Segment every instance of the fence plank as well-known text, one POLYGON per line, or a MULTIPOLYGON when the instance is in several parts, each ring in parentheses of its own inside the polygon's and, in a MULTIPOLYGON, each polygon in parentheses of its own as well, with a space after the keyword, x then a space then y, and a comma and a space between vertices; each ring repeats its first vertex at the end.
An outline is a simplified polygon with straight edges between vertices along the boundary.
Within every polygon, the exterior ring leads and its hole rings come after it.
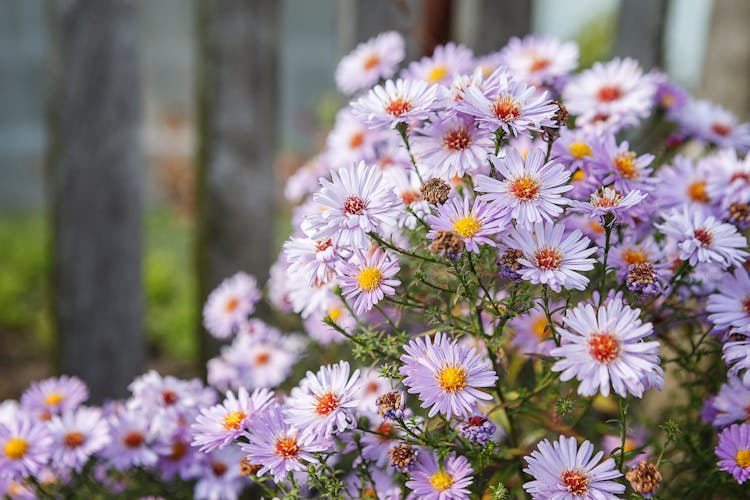
MULTIPOLYGON (((276 152, 278 117, 278 64, 280 17, 280 2, 273 0, 200 0, 198 4, 199 67, 198 90, 199 137, 198 168, 198 251, 199 287, 201 306, 210 291, 224 278, 241 270, 254 274, 262 283, 267 277, 272 258, 274 227, 273 212, 275 197, 275 184, 273 166, 276 152)), ((216 345, 204 334, 202 338, 202 360, 216 353, 216 345)))
POLYGON ((48 185, 51 198, 53 237, 52 267, 54 314, 59 340, 59 367, 62 372, 79 375, 88 383, 94 400, 124 395, 128 383, 142 370, 145 354, 143 335, 141 168, 139 132, 141 98, 138 53, 139 36, 136 3, 129 0, 66 0, 49 2, 50 40, 50 77, 49 128, 51 143, 49 154, 48 185))
POLYGON ((653 67, 662 65, 664 56, 664 35, 668 4, 668 0, 629 0, 622 3, 619 13, 617 27, 617 32, 614 49, 614 55, 632 57, 638 60, 645 69, 649 69, 653 67))

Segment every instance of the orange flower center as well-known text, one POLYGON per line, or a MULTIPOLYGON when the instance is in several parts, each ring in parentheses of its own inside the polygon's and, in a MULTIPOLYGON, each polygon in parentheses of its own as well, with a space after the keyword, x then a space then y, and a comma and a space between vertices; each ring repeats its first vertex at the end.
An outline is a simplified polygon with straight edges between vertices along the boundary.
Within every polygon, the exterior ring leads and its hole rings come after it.
POLYGON ((639 178, 639 173, 635 161, 636 153, 629 151, 616 156, 614 160, 614 164, 615 168, 621 177, 628 180, 633 180, 639 178))
POLYGON ((720 136, 724 137, 728 136, 731 132, 731 127, 725 124, 720 123, 715 121, 710 127, 711 131, 720 136))
POLYGON ((713 237, 711 233, 705 228, 699 228, 694 231, 694 237, 700 242, 702 246, 710 246, 713 241, 713 237))
POLYGON ((688 186, 687 193, 690 199, 698 203, 709 203, 710 199, 706 191, 706 181, 697 181, 692 183, 688 186))
POLYGON ((284 437, 276 440, 275 445, 275 454, 281 456, 285 458, 292 458, 296 457, 299 453, 299 447, 295 438, 288 437, 284 437))
POLYGON ((613 335, 606 333, 598 333, 591 336, 589 340, 589 351, 592 357, 599 363, 609 363, 615 360, 619 352, 619 344, 613 335))
POLYGON ((77 431, 66 434, 63 441, 65 446, 72 449, 77 448, 85 442, 86 438, 84 434, 77 431))
POLYGON ((395 117, 399 117, 412 109, 412 104, 399 97, 392 100, 387 103, 384 109, 389 114, 395 117))
POLYGON ((624 250, 621 255, 623 260, 627 265, 640 264, 647 262, 647 256, 645 252, 639 249, 635 248, 629 248, 624 250))
POLYGON ((269 353, 267 352, 263 352, 261 353, 260 353, 256 356, 255 361, 256 365, 261 366, 265 365, 269 362, 271 357, 269 353))
POLYGON ((539 248, 535 254, 535 263, 538 268, 544 271, 559 269, 563 259, 562 253, 557 248, 539 248))
POLYGON ((535 72, 540 71, 548 67, 551 63, 550 59, 544 58, 536 58, 536 56, 533 60, 531 65, 529 69, 530 72, 535 72))
POLYGON ((588 483, 589 481, 586 475, 576 470, 570 470, 568 471, 564 471, 561 476, 562 483, 566 490, 574 495, 585 495, 588 491, 588 483))
POLYGON ((357 132, 351 136, 349 143, 350 149, 355 149, 361 146, 364 142, 364 133, 362 132, 357 132))
POLYGON ((446 149, 454 152, 466 149, 471 143, 470 136, 465 128, 461 127, 449 131, 443 138, 443 144, 446 149))
POLYGON ((491 106, 492 111, 496 117, 506 123, 512 122, 516 120, 520 117, 520 108, 512 95, 505 95, 503 96, 496 97, 491 106))
POLYGON ((125 435, 123 439, 123 442, 126 447, 132 449, 138 448, 142 446, 144 442, 144 437, 141 433, 136 431, 132 431, 125 435))
POLYGON ((408 190, 401 193, 401 198, 404 205, 409 205, 419 200, 421 195, 415 190, 408 190))
POLYGON ((524 177, 519 177, 511 181, 508 190, 511 195, 524 202, 533 200, 539 196, 539 191, 541 186, 538 181, 528 176, 522 176, 524 177))
POLYGON ((605 86, 600 88, 597 94, 598 100, 602 102, 611 102, 616 100, 622 97, 622 91, 619 87, 615 86, 605 86))
POLYGON ((348 195, 344 202, 344 212, 353 215, 361 215, 366 206, 365 202, 359 197, 355 195, 348 195))
POLYGON ((178 398, 177 394, 174 391, 168 390, 162 392, 162 398, 164 403, 169 406, 174 404, 177 402, 178 398))
POLYGON ((447 365, 437 373, 437 379, 438 383, 446 392, 451 393, 458 392, 468 385, 466 383, 467 376, 463 367, 459 366, 455 366, 447 365))
POLYGON ((188 444, 182 441, 177 441, 172 444, 170 456, 169 454, 167 458, 173 461, 178 461, 185 456, 188 450, 188 444))
POLYGON ((228 469, 227 465, 225 463, 217 461, 215 461, 211 463, 211 468, 215 476, 220 477, 221 477, 225 474, 228 469))
POLYGON ((339 408, 339 401, 337 396, 333 393, 329 392, 318 398, 316 407, 315 409, 316 413, 322 416, 325 416, 329 414, 339 408))
POLYGON ((226 430, 238 430, 240 427, 243 421, 247 416, 245 412, 239 411, 233 411, 223 418, 223 425, 226 430))
POLYGON ((227 302, 225 308, 226 312, 232 312, 237 308, 239 304, 239 300, 235 297, 231 297, 227 302))

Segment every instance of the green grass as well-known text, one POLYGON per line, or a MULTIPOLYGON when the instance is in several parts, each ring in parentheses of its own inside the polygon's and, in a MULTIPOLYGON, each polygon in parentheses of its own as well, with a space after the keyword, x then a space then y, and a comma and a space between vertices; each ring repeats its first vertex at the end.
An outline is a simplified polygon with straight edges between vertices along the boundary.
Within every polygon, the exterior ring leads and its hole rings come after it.
MULTIPOLYGON (((146 304, 145 330, 151 351, 159 357, 182 362, 196 359, 197 343, 195 324, 198 314, 195 299, 195 277, 192 254, 192 225, 165 210, 147 212, 145 223, 144 283, 146 304)), ((54 341, 48 295, 48 229, 42 212, 0 213, 0 328, 14 346, 43 356, 51 352, 54 341)))

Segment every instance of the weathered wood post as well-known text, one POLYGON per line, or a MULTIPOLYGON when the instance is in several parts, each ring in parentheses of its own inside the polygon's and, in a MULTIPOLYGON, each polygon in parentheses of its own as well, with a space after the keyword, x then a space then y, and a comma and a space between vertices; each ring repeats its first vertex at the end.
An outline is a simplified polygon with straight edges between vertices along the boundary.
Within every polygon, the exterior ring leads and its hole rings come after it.
POLYGON ((668 0, 629 0, 622 3, 619 12, 617 26, 617 33, 614 48, 614 55, 635 58, 647 70, 653 67, 662 65, 664 54, 664 35, 668 4, 668 0))
MULTIPOLYGON (((273 168, 276 151, 279 110, 277 106, 280 13, 281 5, 277 0, 199 0, 198 5, 198 143, 198 219, 197 256, 200 308, 209 292, 222 280, 240 270, 254 274, 261 284, 267 279, 272 257, 274 230, 275 177, 273 168)), ((201 337, 201 355, 203 362, 216 352, 216 346, 204 331, 201 337)))
POLYGON ((140 73, 138 56, 139 34, 136 2, 131 0, 54 0, 48 2, 50 26, 50 63, 48 187, 51 201, 53 308, 59 343, 59 368, 61 372, 79 375, 89 386, 94 400, 125 395, 128 383, 143 370, 145 354, 143 336, 141 155, 139 133, 141 114, 140 73))

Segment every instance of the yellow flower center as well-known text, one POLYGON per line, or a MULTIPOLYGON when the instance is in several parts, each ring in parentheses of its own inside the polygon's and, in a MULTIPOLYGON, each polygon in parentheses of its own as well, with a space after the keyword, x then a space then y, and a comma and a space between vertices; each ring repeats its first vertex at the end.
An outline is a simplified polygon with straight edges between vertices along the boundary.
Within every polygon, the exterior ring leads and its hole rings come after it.
POLYGON ((532 326, 532 330, 536 337, 541 340, 545 338, 547 333, 547 320, 545 316, 541 316, 533 321, 532 326))
POLYGON ((58 393, 51 393, 47 395, 46 396, 44 401, 46 405, 51 406, 57 405, 63 401, 64 397, 62 394, 58 393))
POLYGON ((342 314, 342 312, 341 308, 337 306, 334 306, 328 309, 328 317, 329 317, 331 321, 336 322, 338 321, 342 314))
POLYGON ((443 491, 449 488, 454 482, 453 478, 446 472, 442 471, 438 471, 430 477, 429 481, 434 488, 439 491, 443 491))
POLYGON ((247 416, 244 412, 240 411, 234 411, 226 416, 223 421, 224 428, 227 430, 238 430, 242 422, 247 416))
POLYGON ((636 153, 628 151, 617 156, 614 160, 614 164, 615 168, 622 178, 629 180, 633 180, 639 178, 639 172, 635 162, 636 153))
POLYGON ((585 179, 585 172, 581 169, 577 169, 573 174, 571 178, 572 181, 576 182, 581 181, 585 179))
POLYGON ((463 389, 466 385, 466 375, 465 370, 461 367, 451 366, 449 365, 440 370, 437 376, 438 385, 449 393, 453 393, 463 389))
POLYGON ((231 313, 232 312, 237 308, 239 304, 239 300, 235 297, 231 297, 227 302, 225 306, 225 309, 227 313, 231 313))
POLYGON ((621 257, 624 262, 628 265, 638 264, 642 264, 647 262, 648 258, 645 252, 639 248, 635 248, 629 247, 622 252, 621 257))
POLYGON ((444 79, 448 72, 448 69, 444 66, 437 66, 431 70, 427 77, 428 82, 435 83, 444 79))
POLYGON ((592 155, 592 151, 590 146, 588 144, 580 142, 573 142, 568 148, 571 155, 575 158, 579 160, 592 155))
POLYGON ((750 467, 750 450, 746 449, 742 449, 737 452, 735 459, 738 465, 743 468, 750 467))
POLYGON ((369 267, 362 270, 357 277, 359 288, 364 291, 373 291, 379 286, 382 280, 382 273, 377 267, 369 267))
POLYGON ((11 460, 19 460, 23 458, 26 454, 28 450, 28 442, 21 438, 14 437, 7 441, 4 447, 4 452, 5 456, 11 460))
POLYGON ((481 228, 481 224, 474 215, 470 215, 457 219, 454 224, 454 228, 455 232, 459 234, 463 238, 469 238, 474 236, 481 228))
POLYGON ((690 199, 695 202, 700 203, 709 203, 710 199, 706 191, 706 181, 698 181, 692 183, 688 186, 687 193, 690 199))

